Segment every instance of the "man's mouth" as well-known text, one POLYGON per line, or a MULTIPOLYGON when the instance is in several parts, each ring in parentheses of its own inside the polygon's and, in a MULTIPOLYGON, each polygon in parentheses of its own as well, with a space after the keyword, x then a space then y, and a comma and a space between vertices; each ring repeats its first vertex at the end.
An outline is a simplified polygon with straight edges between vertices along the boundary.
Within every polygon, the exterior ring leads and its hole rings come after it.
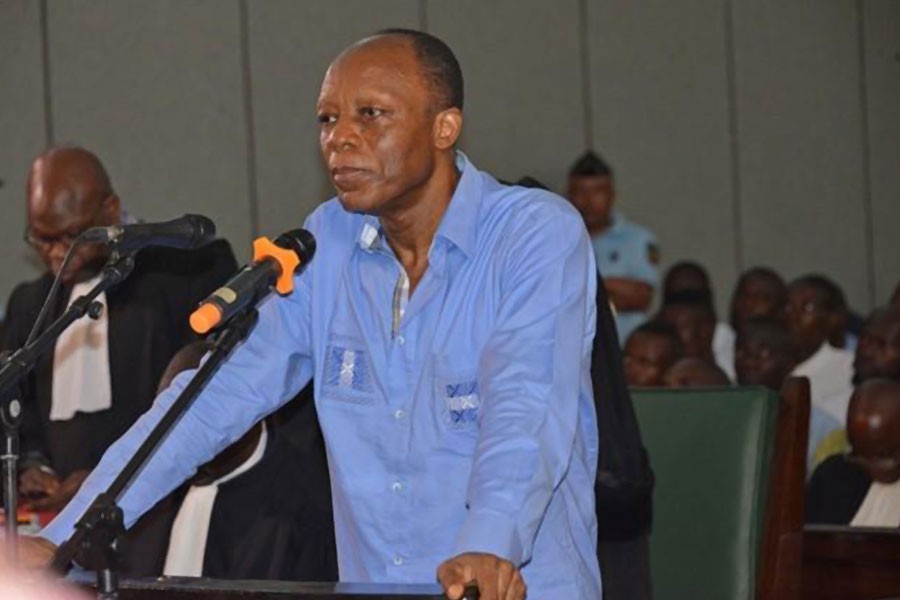
POLYGON ((340 188, 353 188, 369 175, 369 171, 365 169, 348 166, 344 166, 331 169, 331 177, 334 184, 340 188))

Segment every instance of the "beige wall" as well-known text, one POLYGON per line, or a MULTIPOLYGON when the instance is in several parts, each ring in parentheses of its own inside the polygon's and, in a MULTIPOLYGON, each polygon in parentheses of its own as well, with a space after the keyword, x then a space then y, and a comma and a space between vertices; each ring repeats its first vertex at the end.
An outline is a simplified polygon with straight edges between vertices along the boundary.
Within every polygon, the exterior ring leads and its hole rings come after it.
POLYGON ((759 263, 771 264, 789 277, 814 270, 831 275, 844 286, 853 305, 864 311, 884 300, 900 274, 900 103, 900 3, 893 0, 717 0, 616 2, 612 0, 191 0, 6 0, 0 4, 0 114, 0 297, 5 298, 15 283, 36 272, 20 237, 24 222, 24 176, 30 159, 48 143, 79 143, 95 150, 106 162, 128 209, 146 219, 166 219, 188 211, 211 215, 243 260, 253 235, 277 233, 294 225, 331 193, 319 163, 313 107, 323 71, 337 50, 368 32, 387 26, 421 27, 444 38, 458 53, 466 78, 467 123, 462 148, 481 166, 508 180, 529 173, 561 191, 569 162, 590 144, 605 153, 617 171, 622 211, 652 227, 661 239, 665 263, 689 257, 707 264, 719 289, 720 306, 740 269, 759 263))

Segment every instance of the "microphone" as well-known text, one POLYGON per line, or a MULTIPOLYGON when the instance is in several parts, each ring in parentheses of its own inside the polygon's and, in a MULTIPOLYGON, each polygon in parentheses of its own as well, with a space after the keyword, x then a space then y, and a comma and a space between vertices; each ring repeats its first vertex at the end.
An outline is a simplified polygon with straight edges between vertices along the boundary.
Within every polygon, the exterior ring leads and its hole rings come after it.
POLYGON ((263 236, 253 242, 254 255, 252 264, 246 266, 226 284, 211 294, 190 316, 190 325, 197 334, 205 334, 224 322, 228 321, 245 307, 254 305, 270 293, 273 287, 280 295, 288 295, 293 289, 293 275, 302 270, 315 254, 316 244, 313 234, 303 229, 296 229, 283 233, 273 242, 263 236))
POLYGON ((148 246, 162 246, 180 249, 192 249, 201 247, 215 240, 215 225, 209 218, 199 215, 185 215, 177 219, 158 223, 141 223, 103 227, 94 227, 86 230, 80 237, 82 242, 92 242, 112 244, 122 253, 134 252, 148 246))

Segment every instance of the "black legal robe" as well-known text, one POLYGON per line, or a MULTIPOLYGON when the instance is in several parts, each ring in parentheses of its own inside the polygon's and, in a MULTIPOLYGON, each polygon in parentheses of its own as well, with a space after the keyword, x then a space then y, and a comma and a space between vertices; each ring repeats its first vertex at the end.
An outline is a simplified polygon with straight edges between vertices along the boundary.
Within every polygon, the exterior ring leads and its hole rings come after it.
POLYGON ((855 516, 866 497, 872 482, 871 477, 860 466, 848 461, 845 454, 831 456, 823 461, 814 471, 807 486, 806 509, 806 523, 816 524, 849 525, 855 516))
MULTIPOLYGON (((127 280, 107 292, 109 354, 112 400, 111 409, 92 413, 78 413, 69 421, 50 421, 54 349, 48 350, 20 387, 24 413, 21 437, 23 459, 48 463, 62 479, 77 470, 94 468, 106 450, 152 404, 159 380, 171 357, 182 347, 196 338, 189 327, 188 316, 204 298, 227 280, 238 268, 229 244, 222 239, 202 249, 187 251, 164 248, 148 248, 138 253, 134 271, 127 280)), ((8 302, 2 349, 15 350, 24 344, 52 283, 49 272, 35 281, 21 284, 14 290, 8 302)), ((66 308, 71 290, 63 287, 54 299, 46 326, 66 308)))
MULTIPOLYGON (((202 576, 223 579, 289 580, 296 581, 338 581, 336 547, 329 476, 323 437, 319 426, 310 382, 270 423, 266 449, 261 461, 247 471, 219 486, 209 523, 202 572, 202 576)), ((163 500, 136 523, 128 533, 124 571, 131 576, 162 576, 173 523, 188 487, 182 486, 163 500)))

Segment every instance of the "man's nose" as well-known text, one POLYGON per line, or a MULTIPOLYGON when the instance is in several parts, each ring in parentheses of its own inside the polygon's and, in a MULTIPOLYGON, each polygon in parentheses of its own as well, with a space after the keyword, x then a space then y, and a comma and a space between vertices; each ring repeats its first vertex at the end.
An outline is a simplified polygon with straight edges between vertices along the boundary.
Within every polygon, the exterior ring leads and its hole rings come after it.
POLYGON ((50 260, 56 262, 61 262, 64 258, 69 249, 69 245, 58 241, 53 243, 47 251, 47 255, 50 260))
POLYGON ((331 129, 327 142, 327 146, 329 150, 339 152, 357 147, 359 138, 359 134, 357 126, 353 119, 344 117, 337 119, 331 129))

